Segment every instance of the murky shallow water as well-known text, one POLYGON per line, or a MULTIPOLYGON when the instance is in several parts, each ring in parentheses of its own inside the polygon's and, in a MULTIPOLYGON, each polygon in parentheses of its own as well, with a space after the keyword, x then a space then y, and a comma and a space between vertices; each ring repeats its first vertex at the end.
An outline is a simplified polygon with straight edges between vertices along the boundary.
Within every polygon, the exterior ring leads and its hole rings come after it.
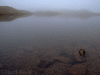
POLYGON ((59 74, 68 75, 72 73, 74 71, 72 71, 73 66, 80 64, 81 65, 80 68, 83 68, 84 71, 83 75, 84 74, 91 75, 96 74, 94 75, 99 75, 100 73, 100 38, 100 17, 94 17, 86 19, 74 18, 66 18, 54 16, 52 17, 43 17, 33 16, 35 15, 28 17, 24 18, 20 18, 12 21, 6 22, 0 22, 0 71, 1 75, 7 74, 18 75, 42 75, 40 74, 47 75, 52 75, 59 74), (85 49, 86 51, 86 58, 85 56, 86 61, 84 62, 79 63, 75 62, 74 58, 71 57, 75 54, 73 53, 75 53, 81 49, 85 49), (82 66, 87 67, 85 68, 82 67, 82 66))

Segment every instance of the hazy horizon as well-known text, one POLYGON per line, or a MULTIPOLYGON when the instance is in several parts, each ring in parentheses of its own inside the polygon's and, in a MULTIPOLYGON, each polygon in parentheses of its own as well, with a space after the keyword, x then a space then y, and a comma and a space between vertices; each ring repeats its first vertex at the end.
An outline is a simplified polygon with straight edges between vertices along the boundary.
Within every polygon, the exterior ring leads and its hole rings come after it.
POLYGON ((53 1, 55 0, 50 0, 46 1, 48 0, 44 0, 38 1, 40 0, 33 0, 35 1, 31 0, 13 0, 15 1, 7 0, 0 0, 0 6, 8 6, 18 9, 23 10, 27 10, 32 12, 40 10, 66 10, 67 9, 72 10, 76 10, 85 9, 90 11, 97 12, 99 13, 100 11, 99 6, 100 8, 100 1, 98 0, 93 1, 89 0, 80 0, 82 1, 78 0, 77 1, 73 0, 69 1, 71 0, 58 0, 60 1, 57 0, 53 1))

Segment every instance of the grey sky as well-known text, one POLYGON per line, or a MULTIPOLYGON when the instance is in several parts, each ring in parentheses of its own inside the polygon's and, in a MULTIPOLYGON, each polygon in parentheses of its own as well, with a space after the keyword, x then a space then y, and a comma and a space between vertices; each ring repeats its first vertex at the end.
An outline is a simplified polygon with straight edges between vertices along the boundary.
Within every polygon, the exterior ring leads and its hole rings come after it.
POLYGON ((49 10, 54 10, 58 9, 56 10, 63 9, 69 9, 73 10, 86 9, 96 12, 100 12, 100 0, 0 0, 0 6, 10 6, 18 9, 31 10, 31 11, 38 10, 44 10, 44 9, 46 10, 51 9, 49 10))

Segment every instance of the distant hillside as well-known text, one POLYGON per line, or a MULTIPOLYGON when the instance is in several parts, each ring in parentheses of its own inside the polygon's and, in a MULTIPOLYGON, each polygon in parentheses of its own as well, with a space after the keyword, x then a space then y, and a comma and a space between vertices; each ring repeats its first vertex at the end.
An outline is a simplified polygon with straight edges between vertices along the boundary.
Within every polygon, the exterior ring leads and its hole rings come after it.
POLYGON ((14 8, 7 6, 0 6, 0 15, 20 15, 29 14, 33 14, 33 13, 28 11, 22 10, 18 10, 14 8))
POLYGON ((38 11, 34 12, 34 15, 43 16, 56 16, 60 14, 59 12, 53 11, 38 11))
POLYGON ((0 22, 5 22, 12 21, 18 18, 22 18, 27 17, 32 15, 30 14, 26 14, 28 15, 0 15, 0 22))
POLYGON ((41 16, 51 17, 52 16, 56 16, 68 18, 74 18, 87 19, 92 17, 96 17, 100 16, 100 13, 93 12, 88 10, 83 9, 79 10, 73 10, 65 9, 67 10, 58 11, 60 10, 56 11, 38 11, 34 12, 34 15, 42 17, 41 16))

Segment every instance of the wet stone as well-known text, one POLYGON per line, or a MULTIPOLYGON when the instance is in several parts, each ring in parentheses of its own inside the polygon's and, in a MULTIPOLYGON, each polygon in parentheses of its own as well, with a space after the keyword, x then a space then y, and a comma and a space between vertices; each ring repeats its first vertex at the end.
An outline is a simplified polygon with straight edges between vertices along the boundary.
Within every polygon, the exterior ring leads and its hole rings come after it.
POLYGON ((70 55, 70 56, 72 60, 72 65, 76 64, 77 63, 82 63, 87 61, 87 56, 85 54, 86 51, 84 49, 80 49, 79 51, 75 53, 70 55))
POLYGON ((79 52, 80 57, 81 56, 85 56, 86 51, 84 49, 80 49, 79 52))

